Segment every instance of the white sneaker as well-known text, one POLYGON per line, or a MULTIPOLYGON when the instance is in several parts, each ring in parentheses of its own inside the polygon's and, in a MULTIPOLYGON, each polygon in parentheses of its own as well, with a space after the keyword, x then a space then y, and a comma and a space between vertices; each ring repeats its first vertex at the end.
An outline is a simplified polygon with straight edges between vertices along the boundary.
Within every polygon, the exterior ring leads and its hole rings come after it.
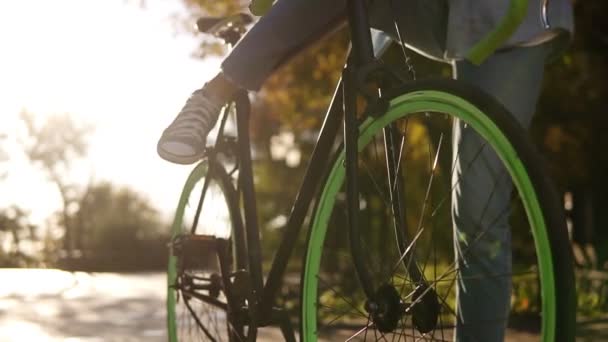
POLYGON ((157 145, 157 151, 160 157, 170 162, 181 164, 191 164, 201 159, 205 155, 206 140, 207 136, 216 123, 224 103, 209 95, 209 93, 202 88, 193 92, 180 112, 174 120, 164 131, 157 145))

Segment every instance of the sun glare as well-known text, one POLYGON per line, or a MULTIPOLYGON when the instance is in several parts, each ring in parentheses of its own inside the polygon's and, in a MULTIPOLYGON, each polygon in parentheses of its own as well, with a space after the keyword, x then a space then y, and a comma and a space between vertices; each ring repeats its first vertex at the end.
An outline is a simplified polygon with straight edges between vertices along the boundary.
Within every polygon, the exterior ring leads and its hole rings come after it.
POLYGON ((52 114, 69 113, 78 121, 95 126, 89 141, 89 148, 81 178, 85 181, 91 178, 109 180, 116 184, 128 185, 150 197, 158 209, 169 212, 174 209, 187 168, 167 164, 155 155, 156 140, 164 128, 172 119, 192 90, 201 86, 218 67, 218 60, 197 60, 190 57, 197 44, 197 37, 174 32, 173 14, 184 12, 178 1, 146 1, 145 9, 125 0, 96 0, 10 0, 0 2, 0 130, 6 137, 1 146, 10 160, 0 170, 8 170, 8 176, 2 183, 3 202, 17 202, 31 209, 39 219, 48 215, 58 204, 56 192, 36 170, 32 170, 19 151, 19 112, 24 109, 34 114, 37 120, 43 120, 52 114), (39 193, 34 200, 30 193, 39 193))

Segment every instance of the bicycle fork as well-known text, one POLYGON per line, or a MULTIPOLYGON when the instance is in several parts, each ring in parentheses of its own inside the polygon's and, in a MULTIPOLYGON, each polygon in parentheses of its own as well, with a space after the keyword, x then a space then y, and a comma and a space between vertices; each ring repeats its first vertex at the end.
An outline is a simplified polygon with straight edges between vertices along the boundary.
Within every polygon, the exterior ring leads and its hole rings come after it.
POLYGON ((392 284, 390 277, 379 284, 374 284, 371 272, 366 265, 364 251, 361 240, 361 230, 358 220, 360 198, 357 178, 358 172, 358 151, 359 123, 357 119, 357 92, 366 93, 362 88, 363 84, 372 71, 378 66, 374 58, 368 20, 365 14, 365 3, 360 0, 349 0, 347 4, 352 42, 352 49, 343 73, 344 142, 347 201, 347 221, 351 254, 358 279, 367 298, 365 307, 375 327, 382 332, 389 332, 396 328, 401 318, 406 314, 413 314, 412 318, 419 331, 424 333, 434 329, 437 315, 429 320, 416 315, 416 311, 429 311, 438 312, 438 304, 436 294, 428 285, 413 255, 412 247, 415 243, 415 238, 408 244, 406 233, 406 224, 402 183, 399 160, 400 143, 397 138, 398 132, 393 123, 384 129, 387 176, 389 180, 391 207, 398 250, 400 255, 396 267, 404 266, 410 278, 416 287, 411 303, 403 303, 400 295, 392 284))
POLYGON ((347 205, 347 219, 350 249, 358 280, 367 298, 365 308, 376 329, 384 333, 394 330, 403 316, 407 314, 412 315, 412 321, 421 334, 435 329, 439 310, 438 298, 434 290, 427 282, 414 256, 414 251, 417 237, 413 237, 408 242, 405 212, 405 197, 400 160, 402 140, 398 139, 399 133, 394 123, 384 128, 384 139, 386 166, 391 206, 390 210, 393 218, 393 227, 397 243, 397 249, 400 256, 391 273, 403 266, 416 289, 406 304, 392 282, 392 273, 375 284, 372 278, 373 273, 366 262, 366 252, 361 242, 362 231, 358 221, 360 201, 358 178, 358 152, 359 123, 357 116, 357 93, 359 76, 350 59, 343 73, 344 138, 347 205))

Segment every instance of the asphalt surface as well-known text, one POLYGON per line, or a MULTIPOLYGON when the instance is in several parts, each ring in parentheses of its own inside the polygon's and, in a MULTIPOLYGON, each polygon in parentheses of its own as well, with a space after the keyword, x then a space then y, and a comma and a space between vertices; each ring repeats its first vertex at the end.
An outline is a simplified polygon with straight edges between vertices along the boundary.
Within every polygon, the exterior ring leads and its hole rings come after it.
MULTIPOLYGON (((68 272, 57 270, 19 269, 0 269, 0 342, 24 341, 29 342, 47 341, 78 342, 93 342, 104 341, 117 342, 144 341, 148 342, 167 341, 165 317, 165 301, 166 277, 164 273, 145 273, 133 274, 68 272)), ((259 341, 281 341, 279 329, 264 329, 259 334, 259 341)))
MULTIPOLYGON (((21 269, 0 269, 0 342, 31 341, 95 342, 100 341, 166 341, 165 320, 165 273, 145 273, 133 274, 68 272, 56 270, 21 269)), ((608 320, 593 320, 579 326, 579 341, 608 341, 608 320)), ((261 329, 259 340, 266 341, 278 341, 283 340, 278 330, 261 329)), ((509 341, 529 342, 538 339, 523 332, 513 332, 509 341)), ((341 336, 336 335, 329 340, 338 340, 341 336)))
POLYGON ((0 269, 0 341, 67 341, 71 342, 116 341, 166 341, 164 301, 165 275, 160 273, 130 275, 107 273, 74 273, 52 270, 0 269))

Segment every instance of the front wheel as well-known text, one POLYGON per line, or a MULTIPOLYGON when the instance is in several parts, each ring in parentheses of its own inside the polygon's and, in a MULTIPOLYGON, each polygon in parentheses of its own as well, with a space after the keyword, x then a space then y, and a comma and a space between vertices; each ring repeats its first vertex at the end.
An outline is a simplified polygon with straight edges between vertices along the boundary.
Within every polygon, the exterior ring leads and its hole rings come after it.
POLYGON ((428 340, 449 341, 517 341, 521 340, 574 341, 574 279, 571 252, 560 201, 543 172, 538 157, 523 130, 502 106, 478 91, 453 80, 418 82, 391 98, 389 111, 375 119, 367 119, 360 128, 358 180, 360 191, 358 221, 361 250, 351 252, 346 221, 346 189, 344 183, 344 152, 340 151, 322 189, 310 230, 303 274, 301 336, 303 341, 373 340, 408 341, 428 340), (356 275, 363 270, 373 279, 374 295, 369 299, 361 288, 356 275), (351 253, 363 255, 364 270, 355 269, 351 253))

